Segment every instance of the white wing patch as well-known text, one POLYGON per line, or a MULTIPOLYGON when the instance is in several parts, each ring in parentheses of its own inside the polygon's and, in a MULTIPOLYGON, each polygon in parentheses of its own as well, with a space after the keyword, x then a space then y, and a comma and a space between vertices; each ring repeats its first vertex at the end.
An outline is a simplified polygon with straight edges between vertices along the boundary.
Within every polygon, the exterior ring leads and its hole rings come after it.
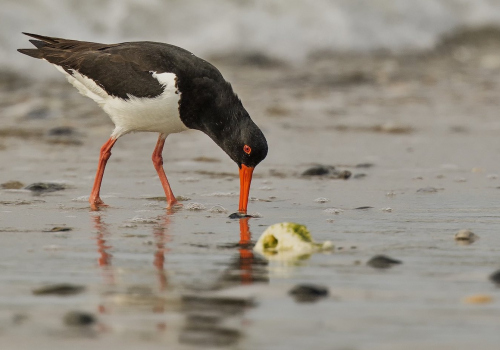
POLYGON ((117 97, 111 96, 91 79, 72 69, 72 74, 67 73, 61 66, 53 65, 60 71, 65 74, 69 82, 78 89, 81 94, 90 98, 99 104, 99 105, 110 117, 115 125, 115 128, 111 136, 117 138, 130 132, 139 131, 159 132, 166 135, 183 131, 188 129, 180 119, 179 108, 180 93, 176 86, 176 75, 173 73, 161 73, 151 72, 152 76, 165 88, 162 94, 153 98, 141 98, 130 95, 128 101, 117 97))

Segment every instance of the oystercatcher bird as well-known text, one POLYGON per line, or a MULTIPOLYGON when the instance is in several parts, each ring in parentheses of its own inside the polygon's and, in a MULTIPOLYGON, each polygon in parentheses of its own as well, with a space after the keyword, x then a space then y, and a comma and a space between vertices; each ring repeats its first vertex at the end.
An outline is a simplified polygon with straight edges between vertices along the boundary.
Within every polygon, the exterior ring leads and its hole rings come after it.
POLYGON ((152 156, 153 163, 160 179, 170 208, 178 203, 171 189, 163 168, 162 152, 166 138, 169 134, 194 129, 202 131, 224 150, 239 167, 240 183, 239 213, 246 213, 253 170, 266 157, 268 150, 267 142, 262 132, 252 120, 239 99, 217 68, 188 51, 170 44, 143 41, 114 44, 105 44, 64 39, 27 33, 22 33, 37 40, 29 40, 37 48, 31 49, 21 49, 17 51, 32 57, 45 60, 54 65, 80 93, 94 100, 111 118, 115 127, 108 141, 102 146, 95 180, 89 200, 92 210, 105 205, 100 198, 100 188, 106 164, 111 154, 111 149, 119 137, 134 131, 159 132, 159 137, 152 156))

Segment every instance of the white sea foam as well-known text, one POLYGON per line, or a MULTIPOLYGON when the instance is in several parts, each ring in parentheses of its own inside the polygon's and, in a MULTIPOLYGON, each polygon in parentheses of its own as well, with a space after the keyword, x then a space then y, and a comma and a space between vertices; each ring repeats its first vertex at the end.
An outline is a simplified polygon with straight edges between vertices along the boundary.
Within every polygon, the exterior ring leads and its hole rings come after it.
POLYGON ((239 52, 260 52, 287 60, 300 60, 314 50, 368 50, 384 48, 394 50, 413 48, 420 49, 433 47, 442 34, 461 26, 474 26, 500 23, 500 2, 489 0, 417 0, 375 0, 363 1, 341 0, 318 0, 310 1, 288 0, 248 0, 244 1, 222 0, 201 1, 197 0, 90 0, 84 1, 52 0, 24 0, 4 2, 0 8, 0 66, 8 66, 20 69, 29 67, 39 72, 48 70, 38 68, 28 57, 22 59, 15 49, 30 46, 20 32, 33 31, 41 34, 101 42, 114 42, 138 40, 149 40, 167 42, 184 47, 196 54, 207 58, 212 54, 239 52))

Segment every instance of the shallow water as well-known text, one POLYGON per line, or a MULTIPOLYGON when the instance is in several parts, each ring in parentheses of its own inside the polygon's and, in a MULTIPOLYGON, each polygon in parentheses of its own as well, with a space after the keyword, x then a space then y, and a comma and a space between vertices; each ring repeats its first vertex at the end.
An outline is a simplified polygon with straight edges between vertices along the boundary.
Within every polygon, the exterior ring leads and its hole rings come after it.
POLYGON ((271 153, 255 172, 248 212, 261 214, 256 218, 238 220, 227 218, 237 208, 239 187, 236 165, 206 136, 194 131, 168 137, 164 154, 166 171, 176 195, 189 198, 180 210, 168 213, 157 197, 163 193, 150 159, 157 135, 147 134, 127 135, 117 142, 104 177, 102 198, 110 207, 91 213, 87 203, 100 147, 112 128, 104 115, 88 101, 65 90, 67 86, 52 82, 49 88, 24 86, 1 93, 4 123, 0 139, 0 181, 18 180, 26 185, 41 181, 63 182, 67 189, 36 196, 26 190, 0 190, 0 344, 4 347, 50 349, 57 347, 108 349, 206 348, 285 349, 311 347, 315 349, 497 349, 498 338, 499 290, 487 277, 500 267, 499 145, 498 100, 499 73, 468 65, 461 76, 438 74, 440 62, 425 63, 422 74, 436 78, 431 84, 425 79, 395 74, 389 82, 315 87, 314 81, 325 76, 318 67, 318 75, 298 85, 307 69, 278 68, 270 70, 221 66, 268 139, 271 153), (316 241, 332 240, 336 250, 285 263, 268 261, 250 249, 268 225, 289 220, 307 225, 316 241), (367 176, 345 180, 300 177, 301 173, 317 162, 367 176), (329 297, 310 303, 297 303, 287 292, 298 283, 311 283, 329 287, 329 297), (85 292, 70 296, 40 296, 32 293, 37 287, 60 283, 86 286, 85 292), (91 327, 67 327, 62 320, 67 311, 89 311, 98 321, 91 327), (382 271, 365 265, 372 256, 383 253, 404 263, 382 271), (63 125, 76 128, 75 143, 48 137, 48 129, 63 125), (456 243, 453 234, 468 227, 481 238, 469 246, 456 243), (478 294, 491 296, 491 303, 467 305, 462 299, 478 294), (205 210, 187 210, 191 203, 202 204, 205 210), (55 227, 70 227, 71 231, 49 232, 55 227), (265 91, 262 82, 274 81, 265 91), (417 192, 431 186, 435 192, 417 192), (316 202, 317 197, 330 199, 324 203, 316 202), (368 162, 372 167, 355 167, 368 162))

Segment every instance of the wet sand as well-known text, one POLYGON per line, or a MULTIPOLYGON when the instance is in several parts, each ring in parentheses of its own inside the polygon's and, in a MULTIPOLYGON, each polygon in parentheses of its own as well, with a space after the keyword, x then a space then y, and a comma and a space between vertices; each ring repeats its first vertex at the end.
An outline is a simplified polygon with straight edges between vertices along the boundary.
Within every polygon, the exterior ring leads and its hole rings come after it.
POLYGON ((38 182, 64 183, 65 190, 34 195, 29 190, 0 189, 0 284, 0 342, 2 348, 145 349, 175 348, 294 349, 497 349, 500 293, 487 276, 500 268, 499 144, 500 62, 497 43, 453 42, 431 53, 396 56, 385 54, 361 56, 323 54, 297 67, 263 59, 242 62, 221 59, 217 63, 269 140, 270 154, 255 172, 248 211, 260 217, 239 221, 227 217, 237 209, 239 185, 236 166, 206 135, 192 131, 169 136, 164 150, 165 168, 175 194, 186 198, 183 209, 168 213, 157 197, 164 195, 150 158, 157 136, 153 134, 125 135, 115 146, 103 182, 102 197, 110 207, 97 212, 89 211, 87 200, 92 184, 100 146, 106 141, 113 126, 102 111, 61 79, 49 82, 49 86, 2 73, 0 87, 0 184, 14 179, 26 185, 38 182), (268 225, 289 220, 307 225, 316 241, 332 240, 336 250, 285 263, 268 261, 250 249, 268 225), (287 292, 300 282, 327 286, 330 296, 311 303, 297 303, 287 292), (347 180, 301 176, 302 172, 316 164, 333 165, 354 175, 347 180), (61 283, 86 287, 82 293, 64 296, 32 294, 39 287, 61 283), (91 313, 97 321, 89 327, 67 326, 63 318, 69 310, 91 313), (365 264, 370 258, 381 253, 403 262, 388 269, 376 269, 365 264), (481 238, 469 245, 456 243, 454 233, 469 228, 481 238), (465 297, 487 295, 484 303, 465 302, 465 297), (203 204, 204 210, 189 210, 193 203, 203 204), (71 231, 50 232, 55 227, 68 227, 71 231), (329 198, 328 203, 315 202, 319 197, 329 198))

